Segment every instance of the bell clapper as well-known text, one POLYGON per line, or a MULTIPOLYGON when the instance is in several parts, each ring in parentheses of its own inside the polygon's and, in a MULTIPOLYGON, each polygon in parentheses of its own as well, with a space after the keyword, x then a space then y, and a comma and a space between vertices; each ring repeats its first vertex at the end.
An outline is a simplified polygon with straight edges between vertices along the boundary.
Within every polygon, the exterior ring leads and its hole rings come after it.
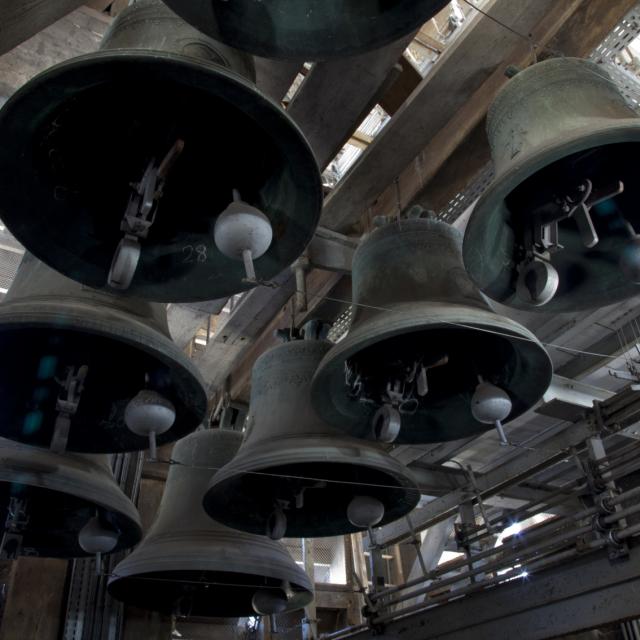
POLYGON ((139 183, 131 184, 132 192, 119 229, 123 232, 123 237, 115 251, 108 276, 108 285, 114 289, 125 290, 129 288, 137 269, 141 253, 140 240, 147 238, 149 231, 155 220, 159 201, 162 197, 164 184, 170 170, 184 148, 184 140, 178 139, 161 162, 157 166, 155 158, 150 161, 139 183))
POLYGON ((523 243, 525 257, 518 266, 519 275, 516 289, 517 297, 533 306, 543 306, 553 299, 559 287, 559 274, 551 262, 552 254, 565 248, 559 243, 559 222, 569 218, 575 220, 582 242, 587 249, 594 248, 600 241, 591 216, 591 211, 593 207, 622 193, 624 189, 623 183, 619 181, 596 191, 590 179, 586 179, 554 198, 553 202, 538 202, 526 213, 532 221, 531 227, 525 232, 523 243))
POLYGON ((387 403, 381 406, 373 415, 372 422, 373 433, 376 440, 385 443, 391 443, 395 441, 399 434, 402 426, 400 412, 392 405, 387 403))
POLYGON ((478 376, 479 383, 476 388, 471 401, 471 409, 473 417, 480 422, 484 424, 494 424, 498 433, 501 446, 509 446, 510 443, 506 436, 502 423, 510 414, 513 407, 512 402, 509 396, 504 390, 497 386, 483 380, 482 376, 478 376))
POLYGON ((124 419, 127 426, 132 432, 138 435, 148 437, 149 441, 149 455, 151 461, 157 461, 156 440, 156 435, 161 435, 172 427, 176 418, 176 411, 174 405, 156 391, 144 389, 131 399, 125 408, 124 419))
POLYGON ((356 362, 345 361, 345 383, 349 390, 349 396, 359 402, 379 405, 371 419, 372 436, 377 440, 386 443, 393 443, 400 433, 402 422, 402 415, 414 415, 420 407, 420 399, 426 397, 429 392, 428 371, 445 365, 450 361, 447 354, 441 354, 425 362, 424 357, 410 361, 408 365, 403 361, 401 365, 394 366, 395 370, 391 377, 381 381, 377 375, 371 375, 365 368, 356 362), (384 391, 379 391, 379 383, 384 382, 384 391))
POLYGON ((56 408, 57 414, 54 425, 54 429, 50 446, 51 450, 55 452, 61 453, 66 450, 72 418, 78 409, 86 378, 88 371, 88 365, 83 365, 78 367, 68 367, 66 377, 64 381, 57 380, 62 389, 56 403, 56 408))
POLYGON ((258 588, 253 595, 251 603, 254 612, 259 615, 267 615, 272 616, 283 612, 287 609, 289 601, 289 593, 290 587, 288 582, 283 582, 281 587, 273 587, 267 586, 258 588))
POLYGON ((273 237, 273 231, 270 221, 262 211, 242 200, 239 191, 234 188, 232 201, 216 220, 214 230, 214 239, 216 246, 221 253, 227 257, 236 260, 242 260, 245 270, 246 277, 244 281, 253 284, 261 284, 257 279, 254 264, 254 260, 265 254, 271 245, 273 237))
POLYGON ((0 559, 9 560, 17 558, 20 554, 22 549, 23 533, 29 522, 29 517, 27 513, 27 501, 14 497, 10 497, 4 528, 4 532, 0 544, 0 559))
POLYGON ((96 571, 97 575, 102 575, 102 555, 109 553, 114 550, 118 542, 120 534, 115 530, 102 522, 98 512, 83 526, 78 535, 78 543, 83 551, 96 556, 96 571))
POLYGON ((385 505, 379 500, 371 496, 361 495, 353 497, 347 508, 347 517, 350 523, 357 528, 370 530, 374 526, 378 525, 383 519, 385 512, 385 505))
POLYGON ((273 511, 269 517, 266 524, 266 536, 273 540, 279 540, 283 538, 287 529, 287 518, 284 510, 289 508, 289 502, 282 500, 276 500, 275 506, 273 511))

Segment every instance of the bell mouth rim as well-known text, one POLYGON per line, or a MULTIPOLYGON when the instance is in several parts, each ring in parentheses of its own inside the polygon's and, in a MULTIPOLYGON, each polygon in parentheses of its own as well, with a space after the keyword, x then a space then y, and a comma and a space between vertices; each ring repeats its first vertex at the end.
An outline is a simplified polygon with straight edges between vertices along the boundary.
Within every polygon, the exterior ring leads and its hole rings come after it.
MULTIPOLYGON (((180 8, 189 3, 167 2, 168 6, 190 24, 197 23, 199 29, 210 37, 223 42, 240 50, 247 51, 253 55, 279 60, 300 61, 323 61, 355 56, 389 45, 404 37, 434 16, 446 6, 449 0, 419 0, 422 5, 419 10, 419 18, 407 26, 396 29, 384 37, 370 38, 364 43, 358 46, 336 46, 336 41, 330 38, 326 46, 311 47, 311 40, 314 36, 306 30, 298 30, 295 41, 305 43, 297 46, 277 46, 277 39, 272 37, 271 41, 264 39, 260 42, 256 42, 256 37, 246 31, 237 31, 230 37, 225 37, 220 29, 205 26, 206 19, 200 11, 180 11, 180 8)), ((354 37, 347 38, 346 33, 341 41, 353 43, 354 37)), ((413 0, 409 0, 405 5, 413 6, 413 0)), ((245 21, 252 21, 251 17, 245 17, 245 21)), ((198 6, 207 4, 200 2, 198 6)))
MULTIPOLYGON (((344 412, 339 404, 333 401, 332 390, 333 380, 344 380, 344 364, 346 360, 365 349, 394 337, 449 327, 453 330, 476 331, 480 335, 488 329, 502 336, 516 348, 521 343, 520 352, 534 370, 542 372, 534 379, 526 383, 526 390, 533 390, 518 406, 514 405, 513 411, 503 423, 507 424, 534 406, 548 388, 553 374, 552 360, 541 342, 524 326, 509 318, 490 311, 466 305, 431 302, 395 304, 397 318, 392 322, 382 313, 376 318, 366 322, 335 345, 320 363, 312 380, 311 397, 313 408, 323 420, 341 430, 357 437, 363 437, 361 432, 365 429, 369 434, 368 419, 364 414, 358 419, 344 412), (435 318, 432 324, 424 324, 429 318, 425 311, 430 304, 440 308, 447 321, 439 322, 435 318), (475 318, 470 322, 468 313, 471 308, 475 318), (378 332, 373 332, 376 326, 382 329, 378 332), (465 325, 460 327, 451 324, 465 325)), ((470 427, 463 432, 454 431, 449 438, 429 438, 429 429, 417 432, 413 429, 408 433, 402 429, 394 442, 398 444, 414 444, 442 442, 480 435, 492 429, 493 425, 480 424, 470 419, 470 427)), ((515 386, 510 384, 508 390, 515 386)))
MULTIPOLYGON (((73 305, 39 302, 37 307, 28 301, 16 300, 0 304, 0 335, 6 332, 26 332, 36 330, 57 330, 84 335, 89 341, 93 337, 98 336, 144 352, 169 369, 180 369, 180 384, 173 387, 182 390, 184 397, 181 401, 187 411, 194 414, 195 418, 187 424, 178 425, 157 436, 158 445, 174 442, 192 433, 200 424, 206 413, 208 401, 202 377, 198 370, 172 340, 131 316, 126 317, 127 334, 107 330, 105 319, 109 320, 106 309, 101 312, 87 313, 88 309, 73 305), (67 321, 63 327, 59 321, 62 314, 67 321), (134 319, 135 330, 130 329, 134 319)), ((127 433, 133 448, 116 448, 113 444, 104 450, 86 449, 75 449, 70 441, 67 450, 70 454, 97 454, 145 450, 148 445, 148 438, 127 433)), ((123 328, 124 314, 112 313, 111 318, 121 321, 115 325, 123 328)), ((4 435, 4 437, 29 447, 38 445, 4 435)))
MULTIPOLYGON (((289 453, 280 453, 278 449, 264 460, 254 455, 256 447, 264 451, 266 447, 264 442, 259 442, 252 448, 247 447, 243 456, 238 455, 227 465, 217 472, 211 480, 203 497, 202 504, 205 511, 212 517, 228 528, 237 529, 252 535, 263 535, 267 520, 257 528, 244 527, 248 524, 245 518, 228 517, 228 509, 219 504, 218 496, 232 494, 234 486, 242 482, 242 478, 251 473, 251 468, 261 475, 254 481, 264 483, 273 468, 281 471, 275 476, 286 474, 285 468, 315 465, 326 465, 347 469, 355 467, 367 469, 381 477, 390 479, 382 484, 382 480, 373 484, 383 486, 388 494, 375 496, 385 501, 385 515, 378 526, 390 524, 411 512, 419 502, 421 493, 414 478, 406 467, 384 452, 370 445, 367 449, 376 455, 364 459, 351 456, 341 460, 336 457, 335 447, 320 447, 310 455, 301 448, 293 450, 293 456, 289 453), (232 525, 241 521, 245 526, 232 525), (294 457, 300 452, 300 461, 294 457)), ((364 529, 349 523, 345 510, 344 517, 337 523, 333 523, 334 528, 321 533, 314 524, 293 523, 291 533, 286 533, 284 538, 314 537, 328 537, 360 532, 364 529)), ((266 504, 260 498, 253 500, 255 509, 262 513, 266 504)), ((333 485, 353 486, 353 481, 336 479, 330 483, 333 485)), ((364 448, 354 439, 360 451, 364 448)))
MULTIPOLYGON (((140 571, 118 575, 118 571, 133 555, 134 551, 117 565, 107 583, 107 590, 112 597, 122 602, 148 610, 153 610, 163 612, 170 615, 174 612, 167 607, 152 607, 143 605, 149 600, 130 597, 132 586, 148 584, 150 580, 162 580, 169 586, 181 583, 177 578, 177 573, 187 577, 190 573, 200 575, 207 574, 212 583, 222 580, 220 576, 226 574, 234 574, 240 578, 251 574, 244 572, 223 571, 225 569, 195 569, 191 570, 176 566, 176 568, 162 567, 155 571, 140 571), (168 577, 161 578, 151 576, 158 576, 163 574, 168 577), (173 573, 174 579, 170 577, 173 573)), ((314 599, 313 588, 309 580, 306 585, 291 581, 293 576, 283 576, 279 578, 267 577, 271 580, 288 580, 294 593, 283 613, 290 612, 303 608, 314 599)), ((243 591, 261 588, 262 584, 249 585, 241 583, 237 584, 213 585, 208 591, 212 596, 218 588, 230 591, 238 589, 243 591)), ((241 606, 233 611, 237 614, 232 617, 256 616, 249 599, 246 606, 241 606)), ((213 614, 210 609, 190 616, 196 619, 200 617, 231 617, 224 610, 217 610, 213 614)), ((151 557, 132 564, 131 570, 136 570, 136 564, 144 565, 153 562, 155 558, 151 557)), ((200 586, 203 587, 208 583, 204 582, 200 586)), ((256 574, 256 578, 264 577, 256 574)), ((182 560, 178 559, 177 564, 182 560)))
MULTIPOLYGON (((104 67, 117 71, 119 64, 134 69, 137 65, 148 71, 151 65, 167 65, 162 69, 163 77, 185 86, 190 85, 184 78, 185 69, 201 78, 196 90, 209 97, 230 102, 226 88, 233 87, 235 91, 251 97, 249 107, 232 101, 246 118, 264 123, 263 130, 271 143, 271 148, 281 156, 283 165, 289 173, 299 202, 286 227, 288 234, 274 238, 267 253, 255 261, 262 279, 272 279, 297 258, 312 239, 321 216, 324 197, 320 171, 312 148, 298 125, 277 103, 257 89, 255 85, 237 73, 217 64, 189 57, 183 54, 141 49, 112 49, 93 52, 61 62, 41 72, 16 91, 0 109, 0 136, 10 134, 10 138, 29 140, 35 122, 40 126, 46 117, 40 116, 42 96, 53 88, 58 90, 54 98, 48 96, 47 109, 48 114, 69 100, 69 91, 78 93, 76 75, 80 70, 104 67), (287 247, 283 240, 296 234, 301 234, 294 247, 287 247), (309 224, 297 224, 308 220, 309 224)), ((172 303, 202 302, 226 297, 249 290, 255 285, 243 282, 244 271, 238 270, 239 277, 225 278, 222 284, 217 280, 197 275, 199 287, 184 288, 185 278, 166 278, 161 283, 136 282, 135 277, 128 290, 119 294, 157 302, 172 303)), ((79 263, 77 256, 69 247, 59 242, 34 242, 16 200, 20 196, 12 196, 11 200, 0 200, 3 221, 14 236, 35 256, 49 266, 62 272, 59 265, 79 263), (51 246, 55 247, 58 260, 53 260, 51 246)), ((6 181, 18 180, 24 169, 6 154, 0 154, 0 161, 6 181)), ((103 287, 86 278, 77 281, 101 291, 106 289, 108 264, 100 267, 104 272, 103 287)), ((94 79, 85 90, 117 81, 118 74, 113 72, 111 78, 94 79)))
MULTIPOLYGON (((29 462, 33 463, 33 457, 38 455, 53 456, 59 460, 55 470, 64 471, 66 462, 70 459, 75 460, 77 455, 72 454, 68 456, 32 447, 25 446, 25 450, 10 450, 6 456, 0 450, 0 485, 14 485, 23 486, 28 490, 34 490, 47 496, 58 495, 72 498, 85 508, 100 508, 110 515, 122 533, 115 547, 110 553, 116 553, 130 548, 138 544, 143 538, 142 526, 139 514, 133 503, 119 488, 114 480, 106 483, 107 490, 100 494, 95 494, 91 500, 80 490, 89 488, 94 491, 104 485, 94 479, 93 469, 101 467, 89 458, 82 457, 90 469, 73 469, 74 473, 63 474, 55 472, 44 474, 36 469, 29 469, 29 462), (108 501, 109 488, 115 490, 110 494, 117 497, 117 503, 108 501), (19 464, 23 457, 25 465, 19 464)), ((89 557, 93 554, 84 552, 78 545, 77 552, 72 554, 52 555, 46 557, 89 557)))
MULTIPOLYGON (((478 200, 470 216, 465 230, 462 253, 465 268, 471 279, 490 299, 515 309, 541 313, 556 313, 587 310, 594 307, 596 303, 586 302, 581 305, 579 300, 569 306, 558 304, 562 297, 555 297, 545 305, 535 306, 519 301, 515 290, 504 288, 502 294, 486 291, 491 287, 491 283, 480 279, 471 254, 476 252, 472 247, 482 235, 481 229, 494 219, 503 219, 503 213, 509 213, 503 201, 527 179, 547 166, 572 154, 585 151, 591 148, 628 143, 640 142, 640 118, 629 118, 619 119, 612 123, 603 118, 595 132, 591 126, 577 129, 559 143, 555 141, 540 147, 536 152, 515 160, 510 166, 497 174, 489 186, 478 200)), ((614 290, 608 289, 608 305, 640 293, 640 287, 631 283, 624 283, 614 290)))
MULTIPOLYGON (((419 500, 419 490, 411 474, 404 465, 388 454, 377 443, 349 436, 340 431, 328 437, 334 441, 349 441, 331 445, 314 445, 312 451, 297 449, 282 451, 279 442, 286 441, 288 445, 293 440, 299 439, 308 443, 313 438, 303 436, 278 436, 277 441, 259 440, 244 446, 229 463, 216 472, 208 485, 207 493, 218 484, 252 471, 265 476, 270 476, 269 469, 308 464, 330 464, 335 466, 368 468, 393 478, 399 483, 391 489, 398 490, 417 491, 419 500), (341 450, 348 449, 357 451, 358 457, 346 453, 344 458, 336 458, 343 452, 335 449, 341 450), (267 465, 256 469, 250 469, 260 464, 267 465), (297 450, 302 459, 296 460, 297 450), (267 452, 263 455, 255 455, 260 452, 267 452), (366 457, 362 456, 364 449, 366 457), (380 466, 376 467, 377 462, 380 466)), ((337 479, 334 484, 342 484, 337 479)))

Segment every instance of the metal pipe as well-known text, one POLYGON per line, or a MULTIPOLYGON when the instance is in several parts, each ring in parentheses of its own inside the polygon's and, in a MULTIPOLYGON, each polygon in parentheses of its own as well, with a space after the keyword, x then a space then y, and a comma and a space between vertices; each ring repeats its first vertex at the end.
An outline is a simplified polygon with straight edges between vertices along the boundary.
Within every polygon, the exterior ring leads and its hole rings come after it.
MULTIPOLYGON (((511 548, 514 553, 504 556, 500 559, 501 563, 518 558, 518 553, 525 553, 544 548, 555 543, 556 539, 565 539, 569 534, 563 533, 560 538, 556 537, 549 539, 550 532, 546 530, 549 526, 554 526, 554 531, 568 525, 571 520, 578 521, 588 518, 598 513, 598 508, 594 506, 582 510, 574 514, 557 518, 550 520, 528 534, 526 530, 520 537, 512 539, 511 548), (541 543, 530 546, 532 542, 541 538, 545 539, 541 543)), ((503 552, 508 545, 504 545, 483 551, 466 558, 452 561, 441 565, 423 577, 417 578, 404 584, 382 590, 371 596, 375 600, 387 596, 420 584, 426 580, 434 580, 445 573, 467 566, 469 561, 474 562, 503 552)), ((611 505, 615 505, 640 495, 640 486, 620 494, 609 501, 611 505)), ((640 511, 640 505, 635 505, 606 517, 605 522, 609 524, 618 520, 627 515, 640 511)), ((581 532, 574 535, 580 535, 591 530, 591 525, 586 525, 576 530, 581 532)), ((496 562, 482 565, 478 570, 489 570, 496 562)), ((389 604, 401 601, 397 599, 391 599, 389 604)), ((411 592, 413 596, 420 595, 416 592, 411 592)))
MULTIPOLYGON (((447 601, 454 597, 456 598, 485 588, 491 585, 500 583, 517 576, 522 573, 522 569, 514 569, 504 574, 491 578, 457 590, 451 593, 436 599, 428 603, 420 603, 402 610, 399 617, 397 612, 384 614, 373 619, 374 624, 380 624, 395 618, 403 617, 409 614, 426 609, 439 603, 447 601)), ((574 557, 579 554, 575 548, 567 551, 558 553, 551 557, 534 564, 530 567, 530 572, 538 571, 551 565, 574 557)))
POLYGON ((475 575, 502 568, 506 565, 524 561, 528 556, 537 554, 556 545, 565 544, 567 539, 574 538, 592 531, 591 524, 565 532, 545 541, 506 555, 492 562, 487 563, 470 570, 464 571, 449 579, 438 581, 420 589, 405 593, 395 598, 391 598, 384 601, 385 607, 390 606, 439 589, 445 586, 449 586, 475 575))

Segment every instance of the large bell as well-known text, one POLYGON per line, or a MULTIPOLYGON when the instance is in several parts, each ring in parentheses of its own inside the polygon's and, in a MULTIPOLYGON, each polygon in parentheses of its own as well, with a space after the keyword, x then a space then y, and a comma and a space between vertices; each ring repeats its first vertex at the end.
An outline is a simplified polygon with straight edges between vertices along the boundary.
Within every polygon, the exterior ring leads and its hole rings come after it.
POLYGON ((353 55, 388 44, 418 29, 448 4, 449 0, 272 0, 262 2, 254 0, 234 0, 230 3, 211 0, 164 0, 173 10, 203 32, 230 45, 260 56, 308 61, 353 55))
POLYGON ((102 552, 116 551, 128 548, 138 543, 142 535, 139 516, 133 504, 125 495, 115 481, 107 455, 94 456, 77 454, 61 454, 0 439, 0 500, 3 528, 2 551, 6 558, 21 554, 64 558, 79 557, 92 554, 82 537, 83 530, 97 518, 104 533, 108 532, 114 543, 111 549, 102 552))
POLYGON ((558 58, 544 61, 516 74, 496 98, 488 117, 488 134, 498 175, 475 207, 467 227, 464 246, 464 262, 471 277, 489 297, 515 308, 553 312, 565 312, 607 305, 640 293, 640 240, 635 232, 640 229, 640 185, 634 173, 640 145, 640 120, 603 67, 582 59, 558 58))
POLYGON ((115 568, 107 589, 112 596, 131 605, 172 615, 212 617, 235 617, 276 613, 301 608, 312 600, 313 587, 304 571, 298 567, 284 546, 267 539, 231 530, 211 520, 202 508, 201 501, 212 474, 231 459, 238 449, 243 436, 236 432, 217 430, 195 432, 175 445, 173 453, 174 465, 170 468, 164 493, 156 520, 140 546, 115 568))
POLYGON ((311 339, 282 344, 265 353, 256 361, 252 372, 250 410, 245 440, 237 456, 213 478, 203 503, 206 511, 215 519, 235 528, 276 538, 336 536, 366 529, 370 526, 391 522, 409 513, 419 501, 419 493, 408 469, 374 444, 348 438, 322 421, 313 410, 310 400, 310 386, 314 371, 332 345, 311 339))
POLYGON ((420 218, 394 222, 374 231, 360 244, 353 259, 353 320, 347 335, 326 356, 314 377, 312 395, 314 406, 323 419, 357 437, 412 444, 453 440, 477 435, 494 424, 516 417, 535 404, 549 385, 553 369, 548 354, 532 333, 516 322, 496 314, 469 281, 461 261, 461 237, 458 231, 443 222, 420 218))
POLYGON ((165 306, 91 290, 55 272, 31 255, 26 254, 9 291, 0 307, 0 358, 4 364, 0 369, 0 435, 32 445, 51 448, 57 451, 110 452, 145 449, 151 437, 162 443, 174 441, 198 427, 206 412, 207 400, 199 372, 170 339, 165 306))
POLYGON ((298 128, 279 105, 262 95, 253 84, 254 68, 252 58, 201 35, 157 0, 139 0, 120 14, 105 37, 100 51, 66 61, 40 74, 15 93, 0 111, 0 218, 27 249, 62 274, 97 289, 114 289, 152 300, 173 302, 220 299, 272 278, 294 261, 311 239, 320 215, 322 196, 321 179, 312 151, 298 128))

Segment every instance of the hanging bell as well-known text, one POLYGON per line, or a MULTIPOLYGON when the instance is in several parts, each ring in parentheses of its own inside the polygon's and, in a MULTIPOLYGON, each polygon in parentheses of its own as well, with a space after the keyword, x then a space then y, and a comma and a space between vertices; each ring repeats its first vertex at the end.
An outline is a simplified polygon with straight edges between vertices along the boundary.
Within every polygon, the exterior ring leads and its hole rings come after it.
POLYGON ((449 441, 478 435, 499 421, 513 419, 534 405, 548 388, 553 373, 550 358, 535 336, 518 323, 496 314, 471 283, 463 268, 461 257, 461 236, 452 226, 436 220, 418 218, 391 223, 376 230, 357 248, 353 262, 353 318, 348 333, 322 361, 313 381, 312 398, 315 409, 328 422, 356 437, 408 444, 449 441), (494 385, 509 398, 511 405, 507 418, 501 411, 505 404, 479 393, 482 383, 494 385), (481 398, 485 413, 474 407, 481 398), (489 423, 486 415, 495 416, 489 423))
POLYGON ((40 74, 15 93, 0 111, 0 218, 27 249, 56 270, 92 288, 114 290, 147 299, 174 302, 225 298, 273 277, 298 258, 313 236, 322 205, 322 183, 314 156, 302 133, 282 108, 256 90, 253 60, 246 55, 205 37, 175 15, 158 0, 138 0, 117 17, 98 52, 66 61, 40 74), (215 221, 224 213, 228 221, 222 233, 215 221), (254 215, 247 225, 246 210, 254 215), (264 240, 256 244, 255 232, 264 240))
POLYGON ((264 57, 291 59, 306 61, 348 56, 381 47, 415 31, 447 5, 449 0, 350 0, 270 0, 263 2, 252 0, 235 0, 231 2, 213 2, 209 0, 164 0, 174 11, 203 32, 230 45, 264 57))
POLYGON ((640 142, 640 120, 604 67, 585 60, 558 57, 536 64, 516 74, 499 94, 488 114, 488 133, 497 176, 476 205, 467 227, 464 245, 464 261, 472 280, 491 298, 514 308, 555 313, 605 306, 640 293, 640 216, 637 205, 640 189, 634 170, 640 142))
POLYGON ((214 518, 231 527, 277 539, 281 537, 307 538, 340 535, 391 522, 409 513, 417 504, 420 494, 408 469, 376 445, 348 438, 319 419, 310 404, 310 384, 314 371, 332 345, 324 341, 304 340, 282 344, 263 354, 254 365, 251 382, 251 397, 247 433, 238 455, 213 478, 204 499, 204 509, 214 518))
POLYGON ((172 442, 198 427, 206 412, 207 400, 199 372, 170 339, 165 306, 89 289, 55 272, 30 254, 26 254, 10 289, 0 307, 0 357, 6 365, 0 369, 0 434, 5 437, 60 452, 67 450, 90 453, 113 452, 145 449, 157 437, 159 443, 172 442))
POLYGON ((164 493, 155 522, 139 547, 115 567, 107 589, 112 596, 128 604, 170 615, 213 617, 235 617, 279 613, 304 607, 313 599, 313 586, 304 571, 298 567, 284 546, 264 538, 234 531, 212 521, 202 509, 201 500, 211 476, 233 457, 241 443, 242 435, 234 431, 208 430, 194 433, 177 443, 173 451, 174 464, 170 467, 164 493))
POLYGON ((60 454, 0 438, 0 484, 3 532, 0 555, 5 558, 12 558, 21 554, 63 558, 80 557, 96 553, 96 549, 89 547, 88 542, 98 543, 97 538, 89 539, 87 527, 94 522, 99 523, 102 534, 110 539, 110 548, 100 547, 102 553, 114 552, 128 548, 138 543, 142 536, 139 516, 133 504, 124 494, 114 479, 108 455, 60 454))

